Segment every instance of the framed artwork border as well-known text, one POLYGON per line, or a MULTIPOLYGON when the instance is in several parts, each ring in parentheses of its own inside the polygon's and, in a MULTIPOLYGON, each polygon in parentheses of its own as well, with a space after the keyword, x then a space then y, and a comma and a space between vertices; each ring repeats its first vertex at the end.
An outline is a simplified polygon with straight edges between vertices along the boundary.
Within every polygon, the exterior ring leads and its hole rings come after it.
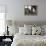
POLYGON ((36 15, 37 17, 38 11, 38 6, 36 5, 24 5, 24 15, 27 16, 27 15, 30 16, 35 16, 36 15))

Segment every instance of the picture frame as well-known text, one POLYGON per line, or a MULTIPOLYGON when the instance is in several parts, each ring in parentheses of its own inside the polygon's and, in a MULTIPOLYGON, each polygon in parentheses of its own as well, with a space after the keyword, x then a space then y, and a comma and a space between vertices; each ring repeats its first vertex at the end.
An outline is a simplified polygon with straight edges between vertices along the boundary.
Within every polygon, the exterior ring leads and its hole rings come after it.
POLYGON ((27 15, 37 15, 37 5, 24 5, 24 14, 27 15))

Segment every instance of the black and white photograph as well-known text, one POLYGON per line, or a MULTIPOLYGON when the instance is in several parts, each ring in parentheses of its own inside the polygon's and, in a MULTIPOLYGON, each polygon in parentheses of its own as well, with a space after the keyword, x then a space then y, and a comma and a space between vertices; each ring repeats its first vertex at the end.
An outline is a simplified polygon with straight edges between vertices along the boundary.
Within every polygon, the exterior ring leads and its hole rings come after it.
POLYGON ((24 14, 27 15, 37 15, 37 6, 35 5, 25 5, 24 8, 24 14))

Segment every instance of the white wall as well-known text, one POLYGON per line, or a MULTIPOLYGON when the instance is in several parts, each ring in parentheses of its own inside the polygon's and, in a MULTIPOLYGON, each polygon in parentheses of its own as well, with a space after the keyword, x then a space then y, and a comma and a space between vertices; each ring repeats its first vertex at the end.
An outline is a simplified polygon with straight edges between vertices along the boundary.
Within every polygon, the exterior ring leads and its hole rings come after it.
POLYGON ((21 21, 46 21, 46 0, 27 0, 27 3, 26 0, 0 0, 0 4, 7 4, 7 9, 8 13, 6 17, 7 19, 8 21, 8 19, 12 20, 21 21), (24 5, 37 5, 38 7, 38 15, 36 16, 24 16, 24 5))

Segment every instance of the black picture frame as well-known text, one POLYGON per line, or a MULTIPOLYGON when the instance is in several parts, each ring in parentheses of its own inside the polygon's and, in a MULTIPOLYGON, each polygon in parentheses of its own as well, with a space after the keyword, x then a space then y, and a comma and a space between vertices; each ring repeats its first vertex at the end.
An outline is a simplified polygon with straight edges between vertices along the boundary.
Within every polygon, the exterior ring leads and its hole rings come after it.
POLYGON ((24 14, 27 15, 37 15, 37 5, 24 5, 24 14))

